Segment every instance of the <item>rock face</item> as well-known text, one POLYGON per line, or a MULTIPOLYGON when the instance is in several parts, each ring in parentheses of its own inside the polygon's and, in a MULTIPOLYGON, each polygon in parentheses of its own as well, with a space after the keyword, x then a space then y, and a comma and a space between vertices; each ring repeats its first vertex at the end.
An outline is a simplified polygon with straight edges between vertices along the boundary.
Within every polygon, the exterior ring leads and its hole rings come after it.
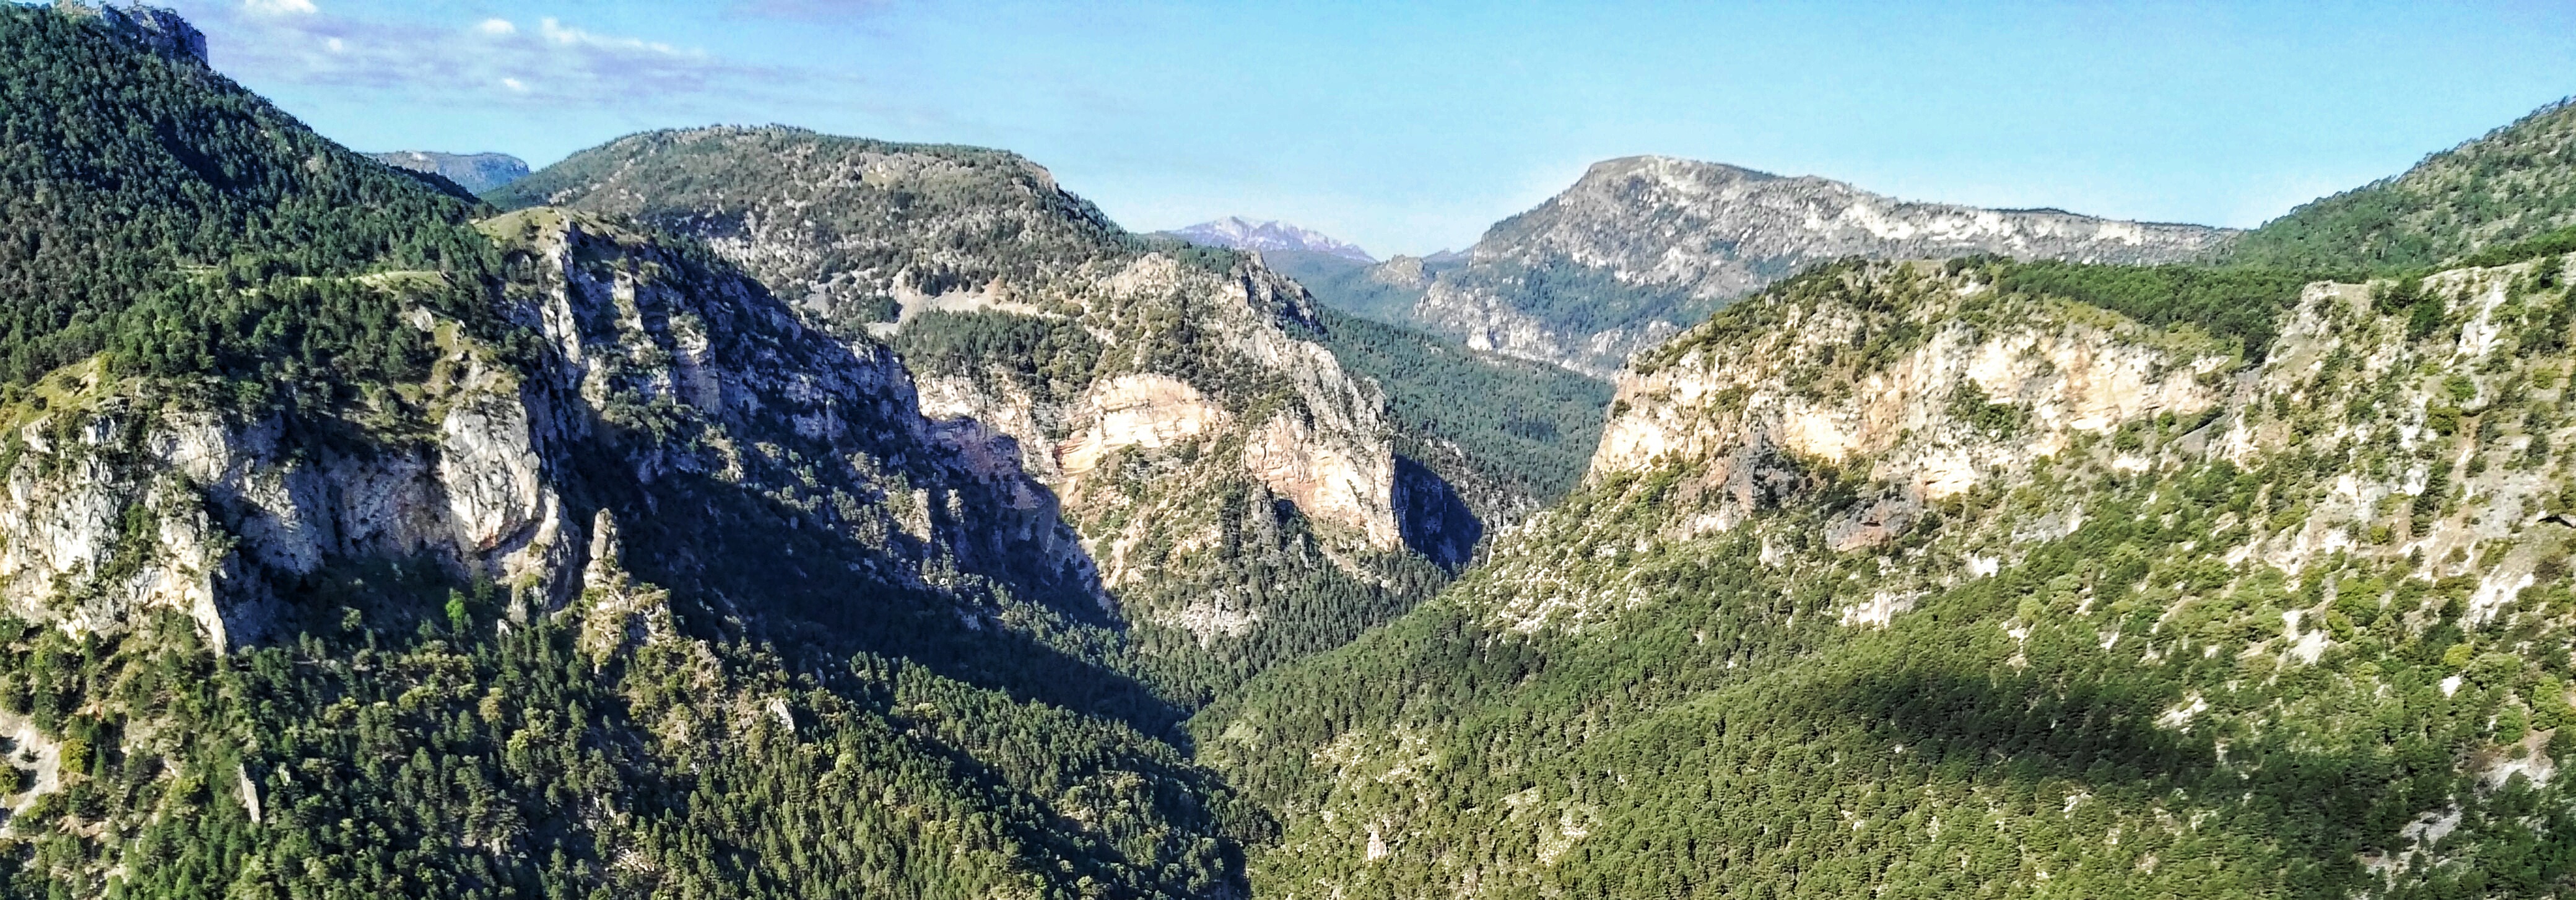
POLYGON ((2576 256, 2562 254, 2364 284, 2315 282, 2287 296, 2259 359, 2189 321, 2161 328, 2076 302, 2004 289, 2012 268, 1992 262, 1836 263, 1774 285, 1632 361, 1585 488, 1498 538, 1447 593, 1342 652, 1266 676, 1268 695, 1201 714, 1200 753, 1247 784, 1280 783, 1281 841, 1254 864, 1256 890, 1368 896, 1526 884, 1571 895, 1759 892, 1780 873, 1856 864, 1893 886, 1914 866, 1961 868, 1963 882, 2080 894, 2257 895, 2284 887, 2283 865, 2317 861, 2315 890, 2354 896, 2410 896, 2523 839, 2525 803, 2569 804, 2566 747, 2538 749, 2575 712, 2554 669, 2572 637, 2576 425, 2565 414, 2576 335, 2576 256), (2239 818, 2254 760, 2395 758, 2424 749, 2365 778, 2332 763, 2264 790, 2293 815, 2239 818), (2010 859, 1980 873, 1961 851, 1989 842, 2086 848, 2037 871, 2010 859), (2008 812, 1988 789, 2043 758, 2062 777, 2040 802, 2008 812), (2227 868, 2175 872, 2169 846, 2221 832, 2244 837, 2227 868), (2140 748, 2208 762, 2128 787, 2099 775, 2140 748), (1628 841, 1649 836, 1764 849, 1695 858, 1628 841), (1874 814, 1848 798, 1900 786, 1904 801, 1874 814), (2434 733, 2460 709, 2495 722, 2434 733), (2066 738, 2116 720, 2098 746, 2066 738), (1313 711, 1309 696, 1367 698, 1313 711), (2422 788, 2393 787, 2400 764, 2422 788))
POLYGON ((1681 462, 1709 461, 1713 480, 1733 485, 1737 516, 1749 512, 1751 474, 1735 471, 1775 452, 1836 466, 1866 463, 1870 478, 1897 486, 1918 502, 1945 499, 2064 451, 2075 437, 2157 414, 2193 415, 2217 405, 2221 393, 2206 380, 2235 361, 2215 344, 2192 352, 2173 342, 2144 339, 2139 327, 2078 316, 1998 316, 1981 325, 1958 317, 1957 310, 1990 288, 1973 281, 1952 281, 1901 268, 1845 277, 1876 283, 1846 287, 1853 293, 1906 293, 1922 297, 1903 314, 1925 333, 1878 366, 1838 379, 1831 348, 1861 343, 1900 324, 1850 303, 1781 304, 1758 322, 1708 325, 1649 355, 1623 376, 1591 468, 1591 479, 1681 462))
MULTIPOLYGON (((1908 532, 1928 511, 1973 493, 2021 483, 2036 469, 2079 452, 2123 428, 2149 421, 2201 421, 2230 401, 2229 374, 2241 361, 2232 345, 2187 334, 2168 333, 2068 301, 1998 294, 1979 270, 1915 263, 1835 266, 1787 282, 1636 358, 1622 377, 1586 481, 1592 486, 1680 472, 1674 493, 1655 508, 1654 540, 1686 541, 1736 530, 1766 513, 1814 503, 1819 495, 1847 494, 1816 527, 1816 538, 1833 553, 1883 546, 1908 532)), ((1568 585, 1566 590, 1519 592, 1495 614, 1516 627, 1585 627, 1617 612, 1616 589, 1568 585)), ((1498 546, 1493 565, 1509 570, 1550 561, 1517 557, 1498 546)), ((1534 525, 1539 536, 1574 524, 1534 525)))
POLYGON ((538 595, 560 596, 561 501, 542 473, 529 405, 543 403, 487 358, 457 355, 438 443, 369 453, 310 452, 288 439, 276 417, 239 421, 159 397, 140 385, 105 381, 92 366, 54 376, 80 386, 76 403, 55 403, 16 430, 24 451, 7 470, 10 492, 0 511, 0 568, 12 614, 81 631, 119 632, 154 607, 182 611, 196 619, 216 648, 267 637, 277 580, 311 574, 330 559, 352 557, 431 558, 467 574, 520 584, 538 595))
POLYGON ((1316 341, 1316 312, 1305 290, 1252 257, 1130 236, 1031 162, 1000 151, 881 143, 780 128, 723 128, 643 134, 591 149, 494 194, 497 203, 544 202, 626 216, 694 236, 779 291, 810 322, 852 341, 885 340, 918 377, 926 412, 1009 437, 1021 467, 1054 493, 1128 618, 1153 623, 1232 621, 1217 631, 1183 629, 1200 650, 1219 638, 1273 647, 1280 609, 1253 603, 1212 619, 1181 612, 1213 591, 1279 586, 1283 569, 1296 581, 1370 594, 1390 589, 1380 570, 1406 552, 1385 401, 1373 384, 1349 376, 1316 341))
POLYGON ((498 153, 457 154, 419 151, 395 151, 367 154, 378 161, 400 168, 442 176, 471 192, 480 193, 506 185, 528 175, 530 170, 525 162, 514 156, 498 153))
MULTIPOLYGON (((578 590, 596 504, 623 495, 653 507, 656 484, 708 480, 786 496, 812 494, 824 524, 912 563, 1088 598, 1097 592, 1088 564, 1045 489, 1020 473, 1013 442, 964 424, 923 420, 904 370, 883 347, 852 346, 807 330, 748 279, 723 276, 633 234, 550 210, 530 210, 484 223, 524 275, 505 292, 506 314, 542 334, 552 353, 530 378, 423 308, 412 324, 435 335, 444 355, 420 397, 435 416, 356 445, 313 447, 276 415, 248 418, 208 409, 146 382, 110 378, 92 363, 48 377, 48 402, 18 410, 0 512, 0 572, 10 614, 79 631, 120 631, 156 607, 192 615, 218 648, 268 637, 279 585, 350 558, 416 559, 510 587, 527 606, 559 606, 578 590), (693 440, 638 440, 638 432, 693 433, 693 440), (909 522, 894 500, 928 507, 909 522)), ((927 568, 887 574, 925 584, 927 568)))
POLYGON ((1238 217, 1228 217, 1173 230, 1169 234, 1195 243, 1248 251, 1291 251, 1322 254, 1366 264, 1378 261, 1371 254, 1357 246, 1308 229, 1277 221, 1253 221, 1238 217))
POLYGON ((57 11, 76 16, 94 16, 111 30, 127 35, 155 54, 176 60, 191 62, 201 66, 207 64, 207 46, 204 34, 173 10, 132 3, 124 7, 71 0, 57 0, 57 11))
MULTIPOLYGON (((2105 220, 2056 210, 1998 210, 1895 200, 1824 178, 1779 176, 1725 165, 1662 157, 1632 157, 1596 163, 1574 186, 1532 210, 1496 224, 1471 251, 1469 264, 1426 284, 1414 320, 1468 340, 1472 346, 1557 363, 1593 374, 1608 374, 1629 354, 1667 338, 1706 311, 1820 261, 1842 258, 1915 259, 1997 254, 2020 258, 2116 263, 2161 263, 2204 257, 2225 245, 2235 232, 2199 226, 2105 220)), ((1420 281, 1419 276, 1390 272, 1389 281, 1420 281)))

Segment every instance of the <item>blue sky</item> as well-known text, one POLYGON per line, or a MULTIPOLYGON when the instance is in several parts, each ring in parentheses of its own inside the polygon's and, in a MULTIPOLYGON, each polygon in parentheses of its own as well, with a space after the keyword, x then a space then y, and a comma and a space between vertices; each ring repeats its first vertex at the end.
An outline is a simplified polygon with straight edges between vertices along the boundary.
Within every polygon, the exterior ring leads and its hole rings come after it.
POLYGON ((163 0, 207 30, 216 66, 353 148, 509 151, 539 165, 628 132, 664 126, 778 122, 849 135, 1004 147, 1033 158, 1133 230, 1168 228, 1229 214, 1296 221, 1386 254, 1464 247, 1492 223, 1558 192, 1596 159, 1652 152, 1839 179, 1898 197, 2000 206, 2055 206, 2104 216, 2251 226, 2316 196, 2371 181, 2576 90, 2576 2, 2111 4, 1211 3, 936 3, 905 0, 415 0, 163 0))

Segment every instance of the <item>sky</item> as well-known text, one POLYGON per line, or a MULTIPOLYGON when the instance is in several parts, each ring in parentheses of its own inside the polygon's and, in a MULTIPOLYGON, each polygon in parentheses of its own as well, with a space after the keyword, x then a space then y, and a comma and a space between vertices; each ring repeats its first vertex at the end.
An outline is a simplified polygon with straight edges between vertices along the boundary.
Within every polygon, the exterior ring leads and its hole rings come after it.
POLYGON ((501 151, 541 166, 627 133, 668 126, 781 123, 852 136, 1001 147, 1033 159, 1133 231, 1173 228, 1226 215, 1293 221, 1388 255, 1466 247, 1491 223, 1540 203, 1603 158, 1656 153, 1836 179, 1894 197, 2000 207, 2055 207, 2113 217, 2251 227, 2315 197, 2367 183, 2576 91, 2576 0, 2491 3, 1879 3, 929 2, 910 0, 152 0, 178 9, 208 34, 213 65, 340 142, 361 150, 501 151))

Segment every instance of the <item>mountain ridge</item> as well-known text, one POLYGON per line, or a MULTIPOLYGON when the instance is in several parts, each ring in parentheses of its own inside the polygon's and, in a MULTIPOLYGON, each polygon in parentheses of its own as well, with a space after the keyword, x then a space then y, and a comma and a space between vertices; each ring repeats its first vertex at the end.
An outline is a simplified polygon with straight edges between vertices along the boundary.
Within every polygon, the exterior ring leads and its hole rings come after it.
POLYGON ((2430 155, 2408 170, 2301 206, 2253 231, 2232 252, 2232 259, 2244 265, 2302 268, 2330 268, 2387 272, 2448 264, 2474 252, 2576 226, 2576 96, 2547 105, 2482 135, 2430 155))
POLYGON ((400 168, 444 177, 472 193, 480 194, 506 185, 529 174, 529 168, 523 160, 507 154, 491 152, 461 154, 425 151, 390 151, 366 154, 379 161, 400 168))
POLYGON ((1638 155, 1596 162, 1569 188, 1532 209, 1497 222, 1467 253, 1467 263, 1427 282, 1407 318, 1477 347, 1606 375, 1627 355, 1675 332, 1685 320, 1815 262, 1848 256, 1888 259, 1929 258, 1994 253, 2024 258, 2132 264, 2171 262, 2207 256, 2233 238, 2229 229, 2104 219, 2052 210, 1996 210, 1890 198, 1817 176, 1784 176, 1726 164, 1638 155))
POLYGON ((1236 216, 1230 216, 1163 232, 1192 242, 1247 251, 1291 251, 1324 254, 1368 265, 1379 261, 1375 257, 1360 247, 1318 232, 1275 220, 1255 221, 1236 216))

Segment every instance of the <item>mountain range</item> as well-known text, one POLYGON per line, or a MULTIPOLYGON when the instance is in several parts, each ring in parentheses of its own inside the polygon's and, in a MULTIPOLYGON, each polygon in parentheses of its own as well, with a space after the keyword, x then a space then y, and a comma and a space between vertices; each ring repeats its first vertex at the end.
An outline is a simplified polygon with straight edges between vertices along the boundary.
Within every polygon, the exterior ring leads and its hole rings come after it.
POLYGON ((441 176, 474 193, 486 192, 506 185, 529 174, 528 164, 516 157, 498 153, 457 154, 419 151, 396 151, 367 154, 372 158, 391 166, 441 176))
POLYGON ((1780 176, 1722 164, 1644 155, 1596 163, 1571 187, 1533 209, 1497 223, 1457 261, 1392 259, 1361 280, 1367 287, 1353 302, 1355 312, 1431 330, 1484 349, 1606 377, 1631 353, 1652 346, 1719 306, 1819 262, 1854 256, 1896 260, 1982 254, 2091 263, 2159 264, 2207 257, 2226 245, 2235 232, 2201 226, 2107 220, 2055 210, 1999 210, 1896 200, 1823 178, 1780 176))
POLYGON ((658 130, 617 139, 485 192, 342 148, 218 72, 172 13, 0 5, 0 481, 0 895, 35 897, 2334 897, 2558 897, 2576 886, 2570 663, 2576 660, 2576 424, 2563 407, 2576 365, 2576 165, 2565 103, 2248 232, 1895 202, 1828 181, 1656 158, 1613 160, 1456 258, 1355 259, 1127 232, 1035 162, 1001 150, 874 141, 774 126, 658 130))
POLYGON ((1277 221, 1253 221, 1238 217, 1228 217, 1169 231, 1170 235, 1196 243, 1255 252, 1288 251, 1332 256, 1365 264, 1377 262, 1376 258, 1361 248, 1317 232, 1277 221))

